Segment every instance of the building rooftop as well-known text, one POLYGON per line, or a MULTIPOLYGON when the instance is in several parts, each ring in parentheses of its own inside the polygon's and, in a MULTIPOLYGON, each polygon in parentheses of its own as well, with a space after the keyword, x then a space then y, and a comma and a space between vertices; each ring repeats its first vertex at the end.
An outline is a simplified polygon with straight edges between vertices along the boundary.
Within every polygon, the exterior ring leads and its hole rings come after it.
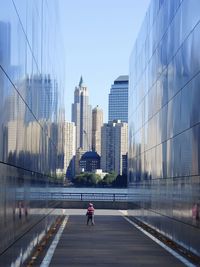
POLYGON ((81 160, 88 159, 92 159, 90 158, 95 159, 100 159, 100 157, 97 152, 93 151, 90 151, 86 152, 82 155, 81 160))
POLYGON ((127 75, 122 75, 118 77, 114 82, 114 84, 127 83, 128 83, 129 79, 129 76, 127 75))
POLYGON ((95 110, 99 110, 103 111, 102 108, 98 107, 100 106, 98 105, 94 108, 92 109, 95 110))

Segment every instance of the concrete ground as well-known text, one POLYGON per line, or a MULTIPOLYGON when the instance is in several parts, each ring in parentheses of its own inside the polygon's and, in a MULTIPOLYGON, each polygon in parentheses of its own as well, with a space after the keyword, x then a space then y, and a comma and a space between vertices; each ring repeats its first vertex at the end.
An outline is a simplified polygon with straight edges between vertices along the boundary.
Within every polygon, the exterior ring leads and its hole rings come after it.
POLYGON ((122 215, 119 211, 107 210, 96 210, 95 215, 95 226, 87 226, 86 221, 85 210, 65 210, 64 213, 69 215, 69 218, 57 246, 50 263, 50 267, 78 267, 91 266, 100 267, 113 266, 118 267, 157 266, 162 267, 177 266, 185 266, 181 262, 170 254, 144 234, 124 219, 122 215))

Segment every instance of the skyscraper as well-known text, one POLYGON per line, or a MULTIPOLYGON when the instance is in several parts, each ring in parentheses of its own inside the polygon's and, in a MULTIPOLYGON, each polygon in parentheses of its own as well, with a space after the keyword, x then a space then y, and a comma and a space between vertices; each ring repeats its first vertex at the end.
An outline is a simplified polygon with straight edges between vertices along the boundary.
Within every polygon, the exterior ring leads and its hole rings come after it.
POLYGON ((118 174, 122 174, 123 168, 124 157, 127 153, 128 149, 128 124, 120 121, 121 120, 116 120, 118 121, 108 122, 110 123, 105 123, 102 128, 102 134, 101 155, 101 166, 102 170, 107 172, 114 171, 118 174))
POLYGON ((75 124, 72 122, 65 122, 65 135, 64 141, 65 139, 64 152, 64 169, 66 172, 66 176, 68 179, 72 179, 74 177, 75 169, 75 155, 76 149, 75 151, 76 139, 75 141, 76 131, 75 124))
POLYGON ((114 83, 111 87, 109 95, 108 117, 108 121, 111 122, 114 120, 120 120, 123 122, 128 122, 128 79, 129 79, 127 75, 121 75, 123 76, 119 76, 114 82, 114 83))
POLYGON ((92 150, 97 152, 100 156, 101 154, 101 128, 103 125, 103 110, 101 109, 97 106, 92 111, 92 150))
POLYGON ((1 38, 0 39, 0 63, 8 72, 11 62, 11 27, 10 23, 6 22, 0 21, 0 34, 1 38))
POLYGON ((92 123, 92 109, 90 104, 89 106, 89 98, 88 91, 87 87, 83 84, 83 80, 81 75, 79 85, 75 87, 74 96, 74 102, 72 105, 72 122, 74 122, 76 127, 76 149, 80 148, 84 151, 92 150, 91 149, 91 143, 92 123))
MULTIPOLYGON (((50 75, 49 74, 47 75, 34 75, 26 78, 20 86, 21 86, 21 90, 24 90, 24 97, 31 108, 33 109, 34 113, 38 120, 49 121, 57 121, 58 103, 58 85, 56 80, 51 79, 50 75)), ((26 122, 29 122, 34 120, 34 118, 29 116, 28 117, 28 112, 26 112, 26 122)))

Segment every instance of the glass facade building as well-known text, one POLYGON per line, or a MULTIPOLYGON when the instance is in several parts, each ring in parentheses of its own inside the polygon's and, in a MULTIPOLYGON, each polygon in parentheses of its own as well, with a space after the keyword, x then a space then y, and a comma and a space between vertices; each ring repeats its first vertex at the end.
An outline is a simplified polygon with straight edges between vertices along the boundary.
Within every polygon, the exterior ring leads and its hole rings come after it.
POLYGON ((120 120, 123 122, 128 122, 128 79, 129 79, 127 75, 121 75, 115 80, 113 85, 111 87, 109 95, 108 114, 108 121, 111 122, 115 120, 120 120))
POLYGON ((56 169, 62 167, 63 151, 62 145, 64 113, 63 104, 63 75, 64 67, 62 61, 62 39, 59 34, 58 11, 58 1, 28 0, 0 0, 0 119, 0 241, 0 266, 20 266, 26 258, 33 247, 42 237, 56 217, 53 210, 52 204, 46 201, 33 201, 31 197, 31 191, 38 191, 42 187, 48 189, 50 182, 49 178, 56 175, 56 169))
POLYGON ((199 54, 200 40, 200 0, 152 0, 130 58, 129 105, 129 151, 128 155, 129 177, 129 189, 130 205, 129 216, 133 215, 198 255, 200 255, 200 223, 199 219, 200 193, 200 110, 199 106, 200 100, 200 58, 199 54))

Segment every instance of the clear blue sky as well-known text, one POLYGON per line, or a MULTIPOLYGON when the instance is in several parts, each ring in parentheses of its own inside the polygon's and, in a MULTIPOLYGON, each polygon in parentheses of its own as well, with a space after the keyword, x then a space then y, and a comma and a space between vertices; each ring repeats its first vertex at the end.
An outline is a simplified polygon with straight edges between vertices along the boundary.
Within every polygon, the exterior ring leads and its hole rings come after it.
POLYGON ((111 85, 118 76, 129 73, 129 57, 144 17, 146 13, 150 0, 60 0, 60 6, 61 12, 60 21, 62 26, 61 30, 63 35, 65 51, 63 59, 65 60, 65 97, 66 119, 71 122, 71 104, 73 100, 74 87, 79 83, 80 76, 83 76, 84 84, 88 86, 89 92, 89 99, 90 103, 93 107, 98 105, 104 109, 104 122, 107 122, 108 114, 108 96, 111 85))

